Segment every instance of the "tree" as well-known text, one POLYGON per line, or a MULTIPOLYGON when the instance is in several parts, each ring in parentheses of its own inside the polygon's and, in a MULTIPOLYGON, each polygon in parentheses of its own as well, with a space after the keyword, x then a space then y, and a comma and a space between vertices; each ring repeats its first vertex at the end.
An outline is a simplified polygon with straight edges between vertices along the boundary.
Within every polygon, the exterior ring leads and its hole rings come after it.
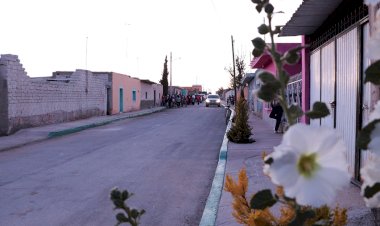
POLYGON ((244 98, 244 88, 242 83, 241 82, 242 79, 245 73, 245 64, 244 59, 240 58, 242 57, 237 57, 236 60, 236 66, 238 73, 237 77, 236 75, 236 80, 238 81, 237 86, 238 87, 240 88, 241 94, 241 98, 244 98))
POLYGON ((239 80, 239 85, 241 85, 241 81, 244 75, 245 67, 246 66, 244 60, 245 59, 241 59, 243 58, 237 56, 236 61, 236 67, 238 72, 237 76, 238 82, 239 80))
MULTIPOLYGON (((235 63, 237 70, 238 73, 235 79, 236 88, 240 88, 242 84, 241 85, 241 81, 245 73, 245 68, 246 66, 243 58, 238 56, 237 57, 235 60, 235 63)), ((230 80, 229 88, 234 89, 234 81, 233 76, 234 78, 233 68, 231 67, 227 68, 224 69, 227 71, 228 71, 231 77, 230 80)), ((244 94, 242 94, 242 97, 244 97, 244 94)), ((243 92, 242 89, 241 92, 243 92)))
POLYGON ((167 56, 165 58, 164 67, 162 75, 162 79, 160 80, 160 84, 164 85, 163 86, 163 95, 166 96, 168 95, 168 73, 169 75, 168 71, 167 64, 168 63, 167 56))
MULTIPOLYGON (((227 70, 228 72, 229 73, 231 77, 230 78, 230 82, 229 87, 230 89, 234 89, 234 81, 233 77, 234 79, 233 68, 231 67, 227 68, 225 68, 226 72, 227 70)), ((235 81, 236 87, 238 87, 239 82, 240 82, 236 76, 235 81)))
POLYGON ((248 121, 249 117, 248 112, 248 106, 246 101, 244 98, 240 98, 238 101, 236 108, 235 123, 228 132, 227 134, 227 138, 231 141, 237 143, 250 143, 255 142, 254 140, 249 137, 252 135, 250 125, 249 127, 248 121))
POLYGON ((215 92, 220 96, 222 96, 224 90, 223 87, 221 87, 215 92))

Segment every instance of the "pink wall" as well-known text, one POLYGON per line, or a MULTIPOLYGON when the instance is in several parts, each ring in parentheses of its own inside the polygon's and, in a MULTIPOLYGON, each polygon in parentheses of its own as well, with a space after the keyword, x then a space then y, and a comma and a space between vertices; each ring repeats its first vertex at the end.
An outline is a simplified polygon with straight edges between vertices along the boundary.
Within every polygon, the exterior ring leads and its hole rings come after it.
MULTIPOLYGON (((276 67, 274 63, 270 57, 268 57, 268 54, 265 54, 261 56, 252 60, 251 65, 252 68, 263 69, 267 71, 271 72, 276 75, 276 67)), ((290 49, 294 48, 301 45, 301 43, 277 43, 276 46, 278 52, 284 53, 290 49)), ((297 74, 302 71, 301 70, 302 68, 301 59, 297 64, 293 65, 285 65, 284 68, 291 76, 297 74)))
MULTIPOLYGON (((265 54, 261 56, 252 60, 251 64, 251 68, 256 69, 260 69, 268 71, 276 75, 277 70, 275 64, 269 56, 268 58, 268 54, 265 54)), ((288 73, 290 76, 295 75, 301 72, 303 68, 302 59, 296 64, 294 65, 285 65, 284 68, 288 73)), ((290 49, 294 48, 301 45, 300 43, 278 43, 277 42, 276 47, 279 52, 284 53, 290 49)), ((263 102, 263 109, 262 116, 263 114, 263 119, 269 122, 269 123, 273 123, 274 121, 273 119, 269 118, 269 113, 270 115, 271 109, 270 104, 266 102, 263 102)), ((302 97, 304 102, 305 98, 303 97, 302 97)), ((303 91, 302 90, 304 96, 304 89, 303 91)))
POLYGON ((123 112, 135 111, 140 109, 141 87, 140 80, 126 75, 116 73, 112 73, 112 114, 116 114, 120 112, 120 89, 123 88, 123 112), (136 99, 134 102, 132 96, 132 91, 136 91, 136 99))

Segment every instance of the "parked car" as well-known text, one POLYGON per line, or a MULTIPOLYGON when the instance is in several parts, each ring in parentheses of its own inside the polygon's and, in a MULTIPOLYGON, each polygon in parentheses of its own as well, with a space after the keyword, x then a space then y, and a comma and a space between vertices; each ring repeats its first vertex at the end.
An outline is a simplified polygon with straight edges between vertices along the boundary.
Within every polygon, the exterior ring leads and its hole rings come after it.
POLYGON ((221 101, 219 95, 210 94, 210 96, 209 94, 206 100, 206 107, 209 107, 211 105, 215 105, 219 107, 220 107, 220 103, 221 101))

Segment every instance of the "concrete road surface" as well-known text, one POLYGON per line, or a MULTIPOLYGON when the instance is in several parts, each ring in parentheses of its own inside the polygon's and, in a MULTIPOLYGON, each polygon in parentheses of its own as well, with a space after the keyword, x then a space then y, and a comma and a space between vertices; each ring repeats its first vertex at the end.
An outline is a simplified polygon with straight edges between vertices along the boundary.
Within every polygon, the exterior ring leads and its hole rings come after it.
POLYGON ((211 185, 217 163, 218 155, 225 131, 224 114, 223 108, 207 108, 202 105, 196 105, 185 108, 172 109, 146 116, 126 120, 74 134, 49 140, 0 153, 0 225, 52 226, 57 225, 114 225, 116 222, 112 204, 109 198, 109 192, 115 186, 135 193, 128 204, 139 209, 145 209, 146 213, 142 218, 142 225, 164 226, 198 225, 211 185))

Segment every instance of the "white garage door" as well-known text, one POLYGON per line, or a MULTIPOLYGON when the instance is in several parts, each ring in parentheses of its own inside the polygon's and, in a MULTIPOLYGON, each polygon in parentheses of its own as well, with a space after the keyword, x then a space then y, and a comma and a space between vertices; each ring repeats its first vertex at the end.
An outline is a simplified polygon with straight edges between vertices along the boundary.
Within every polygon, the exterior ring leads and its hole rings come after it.
MULTIPOLYGON (((316 50, 311 54, 310 59, 310 107, 311 109, 315 101, 320 101, 320 97, 321 91, 320 93, 321 88, 320 83, 320 50, 316 50)), ((310 125, 317 126, 321 125, 320 124, 320 120, 318 119, 316 120, 310 120, 310 125)))
POLYGON ((321 101, 325 103, 328 107, 330 111, 330 115, 322 119, 321 120, 321 125, 332 128, 334 128, 334 109, 329 104, 335 100, 335 41, 332 41, 331 43, 323 47, 321 51, 321 101))
POLYGON ((350 31, 337 39, 337 77, 336 115, 336 129, 341 133, 348 148, 347 160, 349 164, 349 170, 352 175, 354 175, 355 163, 355 150, 357 115, 358 82, 359 80, 359 54, 358 31, 356 27, 350 31))

